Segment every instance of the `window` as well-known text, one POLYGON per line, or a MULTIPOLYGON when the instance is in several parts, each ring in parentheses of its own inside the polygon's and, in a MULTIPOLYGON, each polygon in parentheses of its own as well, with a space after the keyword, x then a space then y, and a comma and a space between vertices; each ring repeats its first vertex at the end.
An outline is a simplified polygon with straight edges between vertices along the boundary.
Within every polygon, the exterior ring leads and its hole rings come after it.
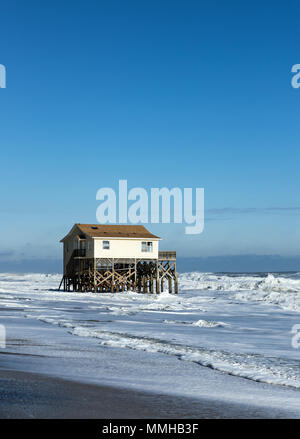
POLYGON ((142 252, 152 252, 153 250, 153 243, 151 242, 142 242, 142 252))
POLYGON ((91 251, 91 241, 88 241, 88 251, 91 251))
POLYGON ((74 240, 74 250, 77 249, 78 249, 78 241, 76 237, 74 240))
POLYGON ((102 248, 105 249, 110 249, 110 242, 108 241, 103 241, 102 244, 102 248))
POLYGON ((68 254, 69 250, 69 243, 67 243, 66 246, 66 251, 68 254))

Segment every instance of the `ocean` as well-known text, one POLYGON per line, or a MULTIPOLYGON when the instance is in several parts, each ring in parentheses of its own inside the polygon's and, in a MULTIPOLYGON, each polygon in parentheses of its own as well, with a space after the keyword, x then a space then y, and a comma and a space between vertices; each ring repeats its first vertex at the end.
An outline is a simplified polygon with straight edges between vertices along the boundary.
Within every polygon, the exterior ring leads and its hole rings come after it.
POLYGON ((131 293, 70 293, 57 291, 61 275, 0 273, 0 323, 5 326, 7 335, 6 346, 2 351, 0 366, 5 369, 42 373, 77 381, 110 385, 183 396, 211 398, 287 411, 300 418, 300 350, 296 342, 297 325, 300 325, 300 273, 213 273, 189 272, 179 274, 179 295, 171 295, 166 292, 158 295, 131 293))

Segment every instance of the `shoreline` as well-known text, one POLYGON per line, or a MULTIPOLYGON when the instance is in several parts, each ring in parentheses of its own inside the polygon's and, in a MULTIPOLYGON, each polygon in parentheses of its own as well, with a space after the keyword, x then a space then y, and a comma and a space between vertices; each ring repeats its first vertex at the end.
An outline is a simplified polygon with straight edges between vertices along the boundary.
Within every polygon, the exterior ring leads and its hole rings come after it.
POLYGON ((5 369, 0 371, 0 392, 1 398, 0 419, 63 419, 67 418, 74 419, 179 419, 189 418, 200 419, 238 419, 287 418, 286 413, 247 405, 227 403, 222 401, 175 396, 163 394, 159 394, 109 386, 88 384, 36 373, 15 371, 5 369))
POLYGON ((144 419, 215 419, 300 418, 299 389, 275 383, 274 379, 294 380, 297 385, 299 351, 291 349, 290 325, 298 323, 299 314, 277 309, 274 305, 240 301, 231 296, 197 291, 183 292, 179 299, 176 295, 162 295, 155 301, 144 295, 114 295, 102 296, 101 301, 93 295, 58 294, 53 288, 54 279, 39 275, 19 278, 9 277, 0 283, 4 293, 1 297, 1 323, 6 329, 6 347, 0 353, 0 418, 15 418, 144 419), (197 355, 190 358, 190 346, 197 355), (265 377, 269 379, 269 384, 262 382, 265 377), (202 321, 203 326, 193 325, 202 321))

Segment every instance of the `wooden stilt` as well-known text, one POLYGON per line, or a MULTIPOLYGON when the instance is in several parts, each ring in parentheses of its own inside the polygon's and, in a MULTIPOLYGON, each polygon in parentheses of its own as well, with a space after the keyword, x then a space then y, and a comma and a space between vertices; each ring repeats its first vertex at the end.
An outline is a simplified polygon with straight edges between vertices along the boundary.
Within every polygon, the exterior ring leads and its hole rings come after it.
POLYGON ((178 294, 178 282, 177 275, 175 279, 174 293, 177 294, 178 294))
POLYGON ((113 294, 114 290, 114 259, 112 259, 112 269, 111 284, 111 291, 113 294))
POLYGON ((163 291, 166 280, 169 293, 173 293, 178 294, 178 278, 176 270, 176 256, 175 252, 159 252, 159 259, 148 259, 142 260, 134 258, 130 259, 90 258, 79 257, 71 258, 65 267, 65 272, 59 286, 59 291, 62 287, 66 291, 72 291, 85 292, 89 291, 106 293, 111 292, 123 292, 131 290, 142 293, 159 294, 163 291))
POLYGON ((146 279, 144 274, 142 277, 142 293, 143 293, 147 292, 145 291, 146 285, 146 279))
POLYGON ((169 292, 171 295, 172 291, 172 279, 169 275, 168 281, 169 285, 169 292))
POLYGON ((134 263, 134 290, 136 293, 137 285, 137 262, 135 258, 134 263))

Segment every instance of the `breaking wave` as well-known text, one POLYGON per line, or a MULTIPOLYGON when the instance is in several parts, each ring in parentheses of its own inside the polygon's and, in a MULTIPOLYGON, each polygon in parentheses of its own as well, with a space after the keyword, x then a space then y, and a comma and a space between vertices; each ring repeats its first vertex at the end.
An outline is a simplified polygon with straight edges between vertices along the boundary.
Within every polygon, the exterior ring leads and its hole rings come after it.
POLYGON ((214 350, 199 347, 195 347, 172 343, 154 338, 142 337, 125 333, 95 330, 83 327, 76 327, 70 331, 71 334, 82 337, 91 337, 99 339, 101 345, 122 348, 127 348, 155 353, 161 353, 178 357, 180 360, 189 361, 226 373, 264 383, 290 386, 296 388, 300 388, 300 370, 298 361, 294 360, 287 360, 279 358, 262 356, 258 354, 233 353, 228 351, 214 350))
POLYGON ((179 281, 180 289, 184 291, 191 290, 203 290, 219 292, 230 292, 234 293, 234 297, 239 300, 246 301, 260 301, 278 305, 285 309, 300 312, 300 277, 298 272, 291 275, 276 274, 238 275, 219 274, 208 273, 192 272, 190 273, 184 273, 179 275, 179 281))

